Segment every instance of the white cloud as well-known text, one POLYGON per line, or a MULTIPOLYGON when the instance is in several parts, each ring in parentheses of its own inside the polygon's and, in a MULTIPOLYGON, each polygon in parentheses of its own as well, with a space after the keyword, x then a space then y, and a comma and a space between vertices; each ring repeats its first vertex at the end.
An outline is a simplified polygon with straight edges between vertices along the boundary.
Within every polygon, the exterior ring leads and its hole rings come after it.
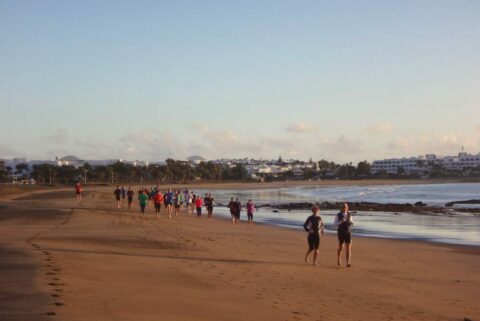
POLYGON ((297 123, 293 123, 287 126, 286 130, 289 132, 294 133, 310 133, 315 132, 317 128, 313 125, 311 123, 303 122, 295 122, 297 123))
POLYGON ((364 129, 369 133, 374 134, 386 134, 392 132, 393 128, 393 127, 390 123, 386 122, 381 122, 374 124, 364 129))
POLYGON ((477 135, 470 135, 463 133, 435 133, 431 134, 424 134, 416 136, 412 135, 404 135, 393 140, 386 146, 390 150, 406 156, 415 155, 420 155, 428 153, 433 153, 446 155, 449 154, 455 154, 461 150, 462 145, 467 152, 476 153, 480 150, 480 137, 477 135))

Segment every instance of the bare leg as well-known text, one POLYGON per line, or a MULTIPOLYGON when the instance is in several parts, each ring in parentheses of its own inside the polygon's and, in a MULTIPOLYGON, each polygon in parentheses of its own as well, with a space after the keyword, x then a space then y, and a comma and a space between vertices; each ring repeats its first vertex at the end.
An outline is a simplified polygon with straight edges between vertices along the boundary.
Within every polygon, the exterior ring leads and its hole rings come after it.
POLYGON ((350 262, 351 256, 351 243, 347 243, 349 244, 346 244, 346 253, 347 267, 350 267, 351 266, 350 262))
POLYGON ((312 251, 313 250, 307 249, 307 251, 305 257, 305 263, 308 264, 308 258, 310 254, 312 251))
POLYGON ((337 252, 337 266, 341 266, 341 256, 343 245, 343 243, 339 243, 339 244, 337 252))
POLYGON ((318 254, 318 249, 315 249, 313 253, 313 265, 316 265, 316 262, 318 254))

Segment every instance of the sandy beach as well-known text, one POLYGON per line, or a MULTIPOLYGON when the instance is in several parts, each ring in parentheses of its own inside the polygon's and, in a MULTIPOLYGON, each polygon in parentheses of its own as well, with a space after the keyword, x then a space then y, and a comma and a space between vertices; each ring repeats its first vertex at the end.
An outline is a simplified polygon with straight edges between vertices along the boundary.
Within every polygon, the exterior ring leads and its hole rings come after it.
POLYGON ((17 192, 2 193, 0 215, 0 320, 136 320, 451 320, 480 320, 480 309, 475 299, 480 292, 480 248, 368 238, 354 238, 352 268, 336 268, 336 238, 332 235, 322 237, 318 267, 304 264, 303 257, 306 247, 306 235, 302 232, 257 224, 253 228, 243 224, 236 226, 222 219, 210 221, 183 214, 170 220, 163 213, 160 219, 154 218, 153 209, 149 207, 145 218, 140 217, 136 205, 130 212, 126 208, 116 209, 111 187, 87 188, 83 203, 77 204, 72 189, 56 188, 20 188, 17 192))

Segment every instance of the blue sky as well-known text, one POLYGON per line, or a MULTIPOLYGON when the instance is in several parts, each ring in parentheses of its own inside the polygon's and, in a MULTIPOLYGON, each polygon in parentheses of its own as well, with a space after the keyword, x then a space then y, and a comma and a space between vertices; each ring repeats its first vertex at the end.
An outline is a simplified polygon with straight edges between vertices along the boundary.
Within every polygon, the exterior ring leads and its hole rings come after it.
POLYGON ((471 153, 480 153, 480 1, 88 1, 0 1, 0 98, 1 126, 0 157, 26 156, 31 159, 49 159, 71 153, 83 158, 112 158, 162 160, 168 157, 181 158, 194 154, 212 158, 228 157, 299 158, 324 158, 341 162, 430 153, 454 154, 463 146, 471 153))

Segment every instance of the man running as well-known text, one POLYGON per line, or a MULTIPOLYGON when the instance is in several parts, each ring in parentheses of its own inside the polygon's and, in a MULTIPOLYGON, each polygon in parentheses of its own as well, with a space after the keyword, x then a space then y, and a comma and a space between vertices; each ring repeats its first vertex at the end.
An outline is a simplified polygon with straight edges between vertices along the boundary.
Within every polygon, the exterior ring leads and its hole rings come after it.
POLYGON ((144 217, 145 213, 145 208, 147 204, 148 200, 148 191, 142 192, 144 191, 140 192, 138 197, 141 213, 144 217))
POLYGON ((121 194, 122 194, 121 190, 117 184, 116 190, 115 188, 113 195, 114 193, 117 203, 117 208, 120 208, 121 206, 121 194))
POLYGON ((231 199, 228 205, 229 209, 230 209, 231 219, 233 224, 236 223, 236 204, 233 197, 231 197, 231 199))
POLYGON ((236 218, 236 223, 240 223, 240 218, 242 209, 242 205, 238 198, 237 197, 235 202, 236 206, 236 212, 235 210, 236 218))
POLYGON ((132 204, 133 200, 134 192, 131 188, 130 186, 127 192, 128 208, 129 209, 131 209, 132 204))
POLYGON ((353 225, 353 221, 350 213, 348 210, 349 208, 347 203, 344 203, 342 210, 335 216, 334 226, 337 228, 338 239, 339 243, 337 253, 337 264, 340 268, 341 264, 341 255, 343 248, 343 244, 345 244, 346 250, 346 261, 347 267, 351 267, 350 258, 351 260, 351 246, 352 242, 351 233, 351 228, 353 225))
POLYGON ((80 183, 81 182, 77 182, 75 186, 75 191, 77 199, 77 202, 80 203, 82 198, 82 194, 81 196, 82 191, 82 187, 80 183))
POLYGON ((253 215, 256 210, 255 206, 252 200, 248 200, 246 207, 248 220, 248 225, 253 225, 253 215))
POLYGON ((208 219, 212 219, 213 217, 213 216, 214 198, 213 198, 211 193, 207 194, 209 195, 205 198, 205 206, 207 210, 208 218, 208 219), (208 202, 207 204, 207 199, 208 197, 208 202))
POLYGON ((309 256, 313 251, 313 265, 316 265, 317 255, 318 257, 318 251, 320 243, 320 234, 323 235, 324 233, 324 224, 319 214, 318 216, 319 209, 318 205, 312 208, 312 215, 308 217, 303 226, 305 231, 309 233, 307 238, 308 244, 308 248, 305 257, 305 263, 309 264, 308 263, 309 256))
POLYGON ((126 190, 124 186, 121 187, 122 200, 124 200, 126 196, 126 190))

